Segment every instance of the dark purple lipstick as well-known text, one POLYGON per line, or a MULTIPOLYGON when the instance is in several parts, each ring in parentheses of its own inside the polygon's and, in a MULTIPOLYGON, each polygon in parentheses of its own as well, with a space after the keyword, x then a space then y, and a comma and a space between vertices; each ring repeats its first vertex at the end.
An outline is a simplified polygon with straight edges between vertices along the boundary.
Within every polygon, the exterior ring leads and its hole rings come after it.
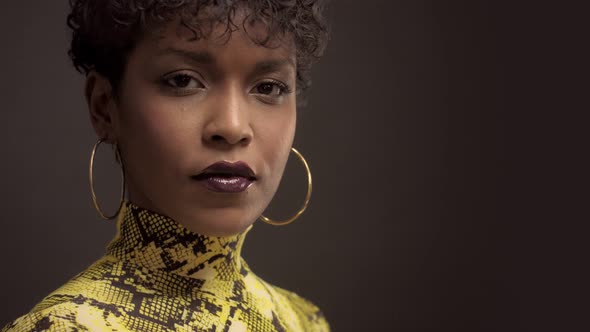
POLYGON ((213 164, 204 169, 200 174, 191 177, 198 181, 210 190, 217 192, 228 193, 237 193, 245 191, 256 180, 256 176, 250 167, 246 163, 241 161, 235 162, 221 161, 213 164))

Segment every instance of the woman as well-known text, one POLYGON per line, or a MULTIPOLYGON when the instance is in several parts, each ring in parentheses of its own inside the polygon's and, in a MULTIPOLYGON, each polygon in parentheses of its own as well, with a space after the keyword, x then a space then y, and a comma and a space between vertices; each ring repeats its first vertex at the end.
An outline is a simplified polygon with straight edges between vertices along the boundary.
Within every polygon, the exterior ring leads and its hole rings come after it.
MULTIPOLYGON (((106 1, 72 0, 68 24, 73 31, 70 55, 76 68, 86 74, 85 94, 92 124, 99 138, 92 151, 90 172, 92 195, 97 211, 104 217, 117 218, 118 234, 107 248, 106 255, 49 295, 25 315, 8 324, 4 331, 328 331, 328 324, 316 306, 295 294, 264 282, 251 271, 240 255, 245 235, 258 217, 269 223, 278 223, 261 216, 276 191, 291 151, 305 161, 291 146, 295 132, 297 96, 308 87, 310 65, 322 54, 327 38, 321 1, 302 0, 290 1, 184 1, 178 0, 106 1), (101 143, 112 144, 124 175, 121 207, 112 217, 102 211, 93 190, 92 161, 101 143)), ((299 214, 282 223, 292 222, 299 214)), ((306 204, 311 191, 311 178, 306 204)))

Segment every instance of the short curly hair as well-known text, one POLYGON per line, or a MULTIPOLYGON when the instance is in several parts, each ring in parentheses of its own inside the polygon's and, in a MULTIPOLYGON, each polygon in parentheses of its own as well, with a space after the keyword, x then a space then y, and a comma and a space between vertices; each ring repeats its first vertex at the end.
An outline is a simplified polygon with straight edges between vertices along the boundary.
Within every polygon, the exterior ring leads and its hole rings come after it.
POLYGON ((310 70, 312 65, 323 55, 329 36, 328 26, 324 14, 325 0, 133 0, 70 0, 71 11, 67 17, 67 26, 72 29, 71 47, 68 53, 76 69, 86 75, 93 69, 106 77, 114 87, 116 93, 124 72, 128 55, 149 29, 179 19, 181 24, 192 32, 195 40, 208 37, 214 24, 225 24, 227 34, 235 30, 237 26, 232 20, 236 11, 240 8, 248 9, 248 15, 241 24, 262 22, 267 29, 266 38, 262 39, 249 37, 260 46, 273 47, 272 41, 286 33, 292 36, 296 51, 297 75, 296 79, 297 93, 305 90, 311 85, 310 70), (205 13, 206 20, 202 19, 205 13))

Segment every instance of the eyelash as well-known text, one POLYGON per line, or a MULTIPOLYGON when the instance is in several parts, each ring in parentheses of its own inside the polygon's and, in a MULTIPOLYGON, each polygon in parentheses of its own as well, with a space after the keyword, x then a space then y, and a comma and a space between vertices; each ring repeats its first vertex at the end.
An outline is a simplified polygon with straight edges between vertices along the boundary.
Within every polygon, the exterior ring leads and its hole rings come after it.
MULTIPOLYGON (((194 81, 198 82, 199 85, 203 86, 200 80, 189 74, 183 73, 177 73, 177 74, 166 76, 163 78, 161 83, 166 87, 175 90, 180 95, 185 95, 189 93, 181 93, 190 90, 203 89, 201 88, 194 88, 178 87, 168 83, 172 80, 180 77, 189 78, 194 81)), ((293 89, 288 85, 280 81, 272 79, 267 80, 259 83, 253 88, 255 88, 263 84, 270 84, 275 86, 279 88, 279 95, 272 97, 281 97, 289 94, 293 92, 293 89)), ((269 96, 270 95, 261 94, 265 96, 269 96)))
MULTIPOLYGON (((183 78, 188 78, 196 82, 200 85, 203 86, 203 85, 200 80, 191 75, 184 73, 178 73, 171 75, 167 75, 161 80, 162 85, 175 91, 180 91, 193 90, 198 88, 192 88, 180 87, 172 85, 170 82, 171 81, 178 78, 182 77, 183 78)), ((200 87, 197 89, 201 89, 200 87)))
POLYGON ((255 86, 257 87, 263 84, 269 84, 274 85, 278 87, 280 91, 279 96, 283 96, 289 94, 293 92, 291 88, 286 84, 280 81, 272 79, 269 79, 269 80, 261 82, 255 86))

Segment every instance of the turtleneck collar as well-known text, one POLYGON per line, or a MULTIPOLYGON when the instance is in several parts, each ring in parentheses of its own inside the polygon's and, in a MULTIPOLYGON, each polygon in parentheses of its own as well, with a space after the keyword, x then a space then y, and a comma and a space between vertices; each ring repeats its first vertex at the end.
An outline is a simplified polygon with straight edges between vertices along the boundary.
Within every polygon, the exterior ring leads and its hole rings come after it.
POLYGON ((245 236, 252 226, 239 234, 225 237, 207 236, 192 232, 171 218, 140 207, 125 200, 117 221, 117 235, 107 247, 107 254, 111 255, 122 260, 126 260, 151 270, 163 271, 190 278, 206 280, 223 280, 232 281, 237 279, 246 273, 241 256, 241 250, 245 236))

